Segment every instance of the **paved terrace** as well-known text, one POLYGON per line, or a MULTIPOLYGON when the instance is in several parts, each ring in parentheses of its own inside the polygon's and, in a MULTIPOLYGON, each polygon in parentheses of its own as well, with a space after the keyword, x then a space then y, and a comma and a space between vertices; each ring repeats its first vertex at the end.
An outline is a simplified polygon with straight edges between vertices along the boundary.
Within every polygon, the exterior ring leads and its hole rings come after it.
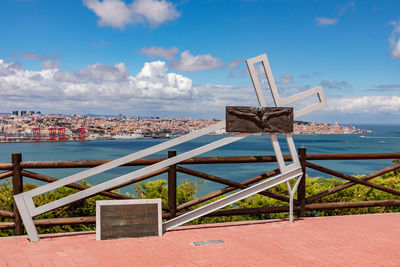
POLYGON ((5 238, 0 238, 0 266, 161 266, 400 266, 400 213, 388 214, 310 218, 298 220, 292 225, 287 221, 262 221, 214 224, 195 226, 184 226, 168 232, 161 237, 154 237, 100 241, 95 241, 95 233, 52 235, 41 235, 41 242, 29 242, 26 236, 5 238), (224 243, 219 243, 196 246, 191 242, 223 239, 224 243))

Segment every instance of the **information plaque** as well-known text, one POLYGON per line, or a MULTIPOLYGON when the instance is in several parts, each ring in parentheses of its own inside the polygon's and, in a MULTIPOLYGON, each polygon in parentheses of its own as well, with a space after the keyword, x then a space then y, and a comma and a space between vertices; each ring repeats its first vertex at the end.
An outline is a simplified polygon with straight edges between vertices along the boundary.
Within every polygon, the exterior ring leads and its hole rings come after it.
POLYGON ((108 200, 96 201, 96 240, 102 240, 126 238, 153 236, 162 236, 161 199, 134 199, 132 200, 108 200))

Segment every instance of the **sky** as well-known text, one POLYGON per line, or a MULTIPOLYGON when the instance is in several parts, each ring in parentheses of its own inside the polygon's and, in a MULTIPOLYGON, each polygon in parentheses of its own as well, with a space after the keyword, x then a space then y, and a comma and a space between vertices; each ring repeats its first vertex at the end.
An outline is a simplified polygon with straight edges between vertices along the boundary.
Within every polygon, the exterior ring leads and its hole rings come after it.
MULTIPOLYGON (((321 85, 326 95, 328 107, 297 119, 301 120, 348 124, 400 124, 400 0, 367 1, 237 0, 226 1, 218 0, 49 0, 0 0, 0 114, 18 110, 32 110, 44 113, 125 115, 132 116, 155 116, 173 118, 225 118, 225 105, 259 106, 244 60, 266 53, 280 94, 286 97, 321 85)), ((267 104, 273 105, 267 84, 263 82, 267 104)), ((312 104, 316 96, 301 103, 294 104, 295 110, 302 105, 312 104)))

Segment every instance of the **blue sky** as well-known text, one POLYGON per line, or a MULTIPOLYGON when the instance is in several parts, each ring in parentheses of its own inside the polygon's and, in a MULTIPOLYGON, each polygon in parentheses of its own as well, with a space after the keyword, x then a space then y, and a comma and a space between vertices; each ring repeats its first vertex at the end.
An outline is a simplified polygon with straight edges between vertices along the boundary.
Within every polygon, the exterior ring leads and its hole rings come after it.
POLYGON ((327 97, 328 108, 298 119, 345 123, 400 123, 400 1, 253 1, 192 0, 173 1, 143 0, 1 0, 0 5, 0 102, 0 113, 15 110, 40 110, 45 113, 86 113, 173 117, 223 118, 225 105, 258 105, 244 60, 264 53, 268 55, 275 79, 282 95, 291 95, 322 84, 327 97))

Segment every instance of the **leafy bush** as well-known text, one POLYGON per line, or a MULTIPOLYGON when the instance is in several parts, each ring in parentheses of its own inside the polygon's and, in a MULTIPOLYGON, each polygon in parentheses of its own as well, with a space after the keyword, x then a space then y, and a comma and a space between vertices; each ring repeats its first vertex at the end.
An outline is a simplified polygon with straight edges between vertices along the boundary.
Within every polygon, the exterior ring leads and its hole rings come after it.
MULTIPOLYGON (((168 189, 166 180, 158 180, 156 181, 142 182, 134 187, 138 198, 145 198, 149 199, 156 198, 162 198, 162 204, 168 206, 168 189)), ((181 204, 189 201, 195 198, 196 193, 198 192, 199 184, 197 183, 189 182, 186 180, 177 187, 177 204, 181 204)))

